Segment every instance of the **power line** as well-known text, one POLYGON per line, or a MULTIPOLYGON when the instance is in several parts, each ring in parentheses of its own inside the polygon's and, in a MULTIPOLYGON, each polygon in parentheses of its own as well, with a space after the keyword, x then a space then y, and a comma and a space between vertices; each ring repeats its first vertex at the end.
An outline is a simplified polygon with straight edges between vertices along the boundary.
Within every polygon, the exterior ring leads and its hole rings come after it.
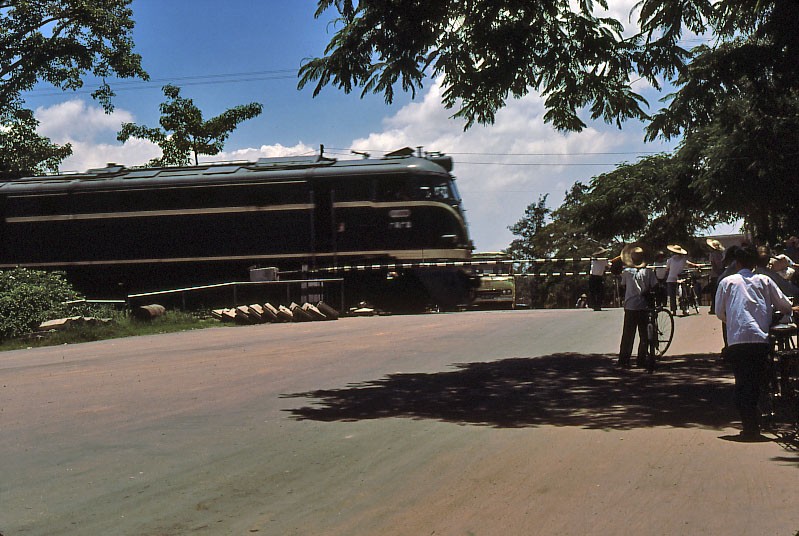
MULTIPOLYGON (((588 156, 651 155, 655 155, 663 153, 665 151, 630 151, 608 152, 586 152, 564 153, 511 153, 489 152, 452 152, 446 151, 446 155, 474 156, 505 157, 532 157, 545 156, 549 157, 556 156, 565 157, 588 156)), ((511 163, 489 162, 471 162, 458 160, 458 164, 468 163, 479 165, 568 165, 571 164, 557 163, 546 164, 536 163, 511 163)), ((343 155, 349 154, 348 149, 338 148, 326 148, 332 153, 343 155)), ((358 149, 359 152, 374 153, 379 153, 383 150, 369 149, 358 149)), ((575 165, 595 165, 593 164, 572 164, 575 165)))
MULTIPOLYGON (((168 78, 155 79, 144 82, 136 82, 116 81, 111 84, 114 91, 126 91, 159 88, 166 84, 180 82, 180 86, 188 86, 222 84, 287 79, 297 79, 296 70, 290 69, 248 72, 241 73, 215 74, 168 78)), ((26 95, 39 97, 60 96, 64 94, 66 90, 37 89, 26 92, 26 95)), ((76 94, 88 94, 100 88, 99 85, 71 91, 76 94)))
POLYGON ((617 162, 587 163, 528 163, 514 163, 492 162, 480 162, 458 161, 457 166, 466 165, 483 165, 506 166, 601 166, 618 165, 617 162))

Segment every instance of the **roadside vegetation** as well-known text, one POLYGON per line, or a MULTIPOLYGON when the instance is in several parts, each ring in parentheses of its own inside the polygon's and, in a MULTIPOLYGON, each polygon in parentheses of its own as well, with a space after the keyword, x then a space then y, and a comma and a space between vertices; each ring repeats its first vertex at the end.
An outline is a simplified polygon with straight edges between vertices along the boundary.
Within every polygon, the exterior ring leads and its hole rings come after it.
POLYGON ((47 332, 41 333, 35 332, 0 342, 0 351, 14 350, 39 347, 81 343, 109 339, 178 332, 209 327, 218 327, 229 326, 233 324, 223 324, 200 313, 192 313, 177 311, 170 311, 164 316, 148 321, 138 320, 123 312, 114 312, 113 316, 103 318, 111 318, 111 322, 100 324, 87 324, 71 326, 62 331, 47 332))
POLYGON ((166 315, 146 321, 138 320, 127 313, 105 304, 98 305, 81 301, 81 297, 64 278, 62 273, 19 269, 0 271, 0 351, 54 345, 78 343, 105 339, 174 332, 209 327, 217 327, 223 325, 202 312, 193 313, 176 311, 168 311, 166 315), (80 322, 58 331, 40 332, 36 329, 42 322, 67 317, 83 317, 108 320, 103 322, 80 322))

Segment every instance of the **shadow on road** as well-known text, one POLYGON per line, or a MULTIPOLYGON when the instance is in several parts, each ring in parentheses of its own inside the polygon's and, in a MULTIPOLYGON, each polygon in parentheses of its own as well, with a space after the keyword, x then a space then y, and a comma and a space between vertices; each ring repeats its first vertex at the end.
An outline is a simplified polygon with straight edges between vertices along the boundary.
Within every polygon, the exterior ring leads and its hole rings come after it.
POLYGON ((716 354, 700 354, 676 356, 663 362, 653 376, 639 369, 625 370, 614 367, 615 355, 562 353, 532 358, 516 358, 453 365, 456 370, 432 373, 393 374, 382 379, 351 385, 343 388, 282 395, 286 398, 314 399, 310 406, 287 410, 296 420, 345 421, 397 417, 438 420, 456 423, 511 428, 545 425, 574 426, 595 429, 627 429, 655 426, 721 428, 729 426, 738 419, 732 404, 731 373, 720 364, 716 354))

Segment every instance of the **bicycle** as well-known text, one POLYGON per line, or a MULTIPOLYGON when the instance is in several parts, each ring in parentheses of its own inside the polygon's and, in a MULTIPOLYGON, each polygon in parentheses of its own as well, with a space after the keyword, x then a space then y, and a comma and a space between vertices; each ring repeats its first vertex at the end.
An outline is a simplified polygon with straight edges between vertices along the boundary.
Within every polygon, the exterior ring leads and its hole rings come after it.
POLYGON ((691 271, 685 271, 680 275, 684 276, 678 279, 678 287, 677 291, 678 297, 678 303, 683 315, 686 316, 689 314, 689 309, 694 309, 695 313, 699 313, 698 304, 698 298, 695 290, 696 280, 695 274, 691 271))
POLYGON ((662 357, 668 349, 673 339, 674 325, 674 319, 671 311, 659 304, 659 300, 656 300, 657 289, 647 295, 647 356, 646 369, 648 373, 653 373, 657 367, 658 358, 662 357))
POLYGON ((797 332, 797 325, 791 322, 774 324, 769 331, 769 341, 770 349, 767 359, 767 369, 761 390, 759 405, 762 426, 774 432, 780 431, 780 423, 789 425, 789 433, 795 436, 799 430, 799 352, 793 339, 797 332))

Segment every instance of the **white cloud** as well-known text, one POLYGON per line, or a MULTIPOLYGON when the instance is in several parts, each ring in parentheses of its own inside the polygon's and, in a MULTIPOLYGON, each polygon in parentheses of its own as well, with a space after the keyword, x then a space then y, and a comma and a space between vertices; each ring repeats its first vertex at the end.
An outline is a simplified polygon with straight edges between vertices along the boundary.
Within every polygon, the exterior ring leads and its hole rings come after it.
POLYGON ((106 114, 100 106, 87 105, 84 101, 76 99, 64 102, 48 107, 36 108, 35 115, 40 122, 39 133, 59 142, 63 140, 74 142, 78 141, 91 142, 101 139, 105 140, 109 138, 114 139, 123 122, 133 122, 133 115, 129 112, 117 109, 112 114, 106 114))
POLYGON ((280 144, 272 145, 263 145, 258 148, 247 148, 228 151, 224 151, 213 157, 204 157, 199 160, 206 162, 215 161, 254 161, 260 158, 266 158, 288 156, 309 155, 316 154, 318 151, 314 148, 307 145, 302 142, 298 142, 297 144, 291 147, 287 147, 280 144))
MULTIPOLYGON (((116 133, 120 130, 122 122, 135 122, 135 117, 131 112, 117 108, 112 114, 106 114, 100 106, 88 105, 82 100, 71 100, 48 107, 37 108, 35 114, 40 123, 38 132, 58 144, 72 143, 73 154, 62 163, 61 170, 82 172, 92 168, 104 167, 108 162, 130 166, 142 165, 150 160, 161 155, 161 149, 149 141, 133 138, 122 144, 116 140, 116 133)), ((213 157, 203 157, 202 161, 256 160, 261 157, 270 157, 306 154, 313 154, 315 149, 299 141, 294 147, 287 147, 279 144, 270 146, 264 145, 258 148, 246 148, 223 152, 213 157)))
POLYGON ((112 114, 106 114, 101 107, 92 105, 78 99, 74 99, 51 106, 36 108, 35 114, 40 123, 38 131, 41 135, 49 137, 53 142, 62 145, 68 143, 72 144, 73 154, 62 163, 61 170, 82 172, 92 168, 102 167, 111 162, 126 165, 140 165, 160 155, 160 150, 156 145, 144 140, 130 140, 124 144, 116 142, 116 133, 120 130, 122 122, 136 122, 133 114, 126 110, 116 109, 112 114))

